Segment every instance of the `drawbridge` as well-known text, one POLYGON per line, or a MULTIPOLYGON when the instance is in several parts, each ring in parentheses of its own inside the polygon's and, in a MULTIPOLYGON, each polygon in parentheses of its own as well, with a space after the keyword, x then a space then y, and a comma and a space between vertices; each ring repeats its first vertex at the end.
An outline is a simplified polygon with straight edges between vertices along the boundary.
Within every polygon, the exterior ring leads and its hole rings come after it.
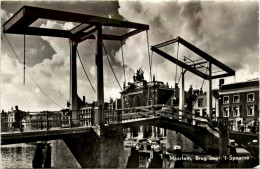
MULTIPOLYGON (((154 126, 170 130, 173 130, 182 134, 188 138, 200 147, 207 153, 213 155, 218 155, 219 151, 219 130, 217 126, 213 126, 209 118, 192 114, 190 116, 182 115, 182 120, 180 120, 179 110, 173 110, 171 106, 159 105, 152 106, 146 106, 124 109, 105 111, 105 125, 101 128, 118 127, 129 128, 139 126, 143 126, 147 125, 154 126), (120 113, 123 111, 131 111, 131 113, 120 113), (156 108, 160 108, 160 110, 155 110, 156 108)), ((44 126, 47 128, 26 130, 23 132, 1 132, 1 145, 29 142, 60 139, 65 139, 72 135, 82 134, 94 131, 100 130, 100 127, 95 124, 88 123, 89 125, 78 127, 74 127, 70 126, 64 127, 63 123, 67 123, 61 119, 55 119, 59 122, 59 125, 50 127, 44 126)), ((229 137, 234 140, 253 155, 256 156, 259 151, 257 148, 248 144, 254 140, 259 140, 259 134, 245 133, 229 131, 229 137)), ((54 124, 53 118, 43 120, 47 124, 54 124)), ((229 146, 231 152, 235 152, 235 147, 229 146)), ((91 121, 92 118, 90 114, 89 119, 79 119, 82 120, 91 121)), ((32 122, 30 125, 34 125, 32 122)))
MULTIPOLYGON (((207 112, 210 117, 212 114, 212 79, 215 79, 235 75, 235 71, 201 50, 179 37, 177 38, 151 47, 152 50, 166 59, 179 66, 183 69, 181 79, 181 87, 179 107, 176 112, 171 108, 165 108, 161 105, 161 110, 151 110, 158 105, 139 107, 123 108, 119 110, 110 111, 108 115, 102 108, 104 104, 103 59, 103 40, 109 40, 122 41, 140 32, 149 30, 149 25, 142 24, 131 22, 118 20, 95 16, 55 10, 24 6, 13 15, 7 22, 3 24, 3 33, 8 34, 13 34, 24 35, 25 40, 25 35, 57 37, 69 39, 70 43, 70 97, 71 104, 70 106, 71 116, 68 128, 62 126, 62 118, 50 119, 47 115, 45 120, 40 120, 40 128, 42 132, 38 132, 39 128, 31 131, 17 132, 1 132, 2 145, 7 144, 56 139, 65 139, 69 135, 77 134, 91 131, 98 127, 92 122, 80 128, 80 122, 94 118, 91 114, 85 119, 79 119, 77 88, 77 67, 76 63, 77 45, 86 40, 96 39, 96 46, 97 86, 97 97, 98 107, 97 112, 98 116, 97 121, 99 127, 119 126, 128 127, 139 125, 152 125, 172 130, 176 130, 189 138, 210 154, 215 155, 219 153, 219 142, 218 129, 212 127, 211 122, 207 119, 190 114, 189 117, 184 110, 184 75, 186 70, 204 79, 209 81, 208 96, 208 104, 207 112), (174 43, 182 44, 201 57, 203 61, 199 63, 187 64, 158 49, 162 47, 174 43), (79 23, 77 26, 70 30, 62 30, 34 27, 30 26, 39 19, 52 20, 79 23), (132 30, 122 35, 104 34, 102 29, 105 27, 132 29, 132 30), (216 66, 226 73, 216 75, 212 75, 212 65, 216 66), (207 64, 208 74, 202 72, 197 69, 203 64, 207 64), (54 128, 49 126, 56 120, 60 122, 54 128), (127 109, 132 109, 131 113, 123 113, 127 109), (46 128, 43 132, 42 125, 45 124, 46 128), (120 112, 120 115, 115 115, 115 112, 120 112)), ((236 138, 240 141, 240 136, 245 134, 238 134, 230 132, 230 138, 236 138)), ((241 144, 246 144, 252 139, 257 139, 257 136, 251 134, 250 139, 242 141, 241 144)), ((222 147, 227 147, 229 143, 225 142, 222 147)), ((29 122, 32 124, 36 122, 29 122)))

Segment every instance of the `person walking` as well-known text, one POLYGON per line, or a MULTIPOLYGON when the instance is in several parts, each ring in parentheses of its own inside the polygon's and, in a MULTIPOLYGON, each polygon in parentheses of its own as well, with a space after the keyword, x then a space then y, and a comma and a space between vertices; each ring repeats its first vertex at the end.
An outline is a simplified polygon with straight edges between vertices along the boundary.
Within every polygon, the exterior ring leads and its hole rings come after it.
POLYGON ((16 128, 20 128, 21 132, 23 129, 22 128, 21 119, 22 121, 22 116, 21 112, 18 108, 18 106, 15 106, 14 115, 14 120, 15 120, 13 124, 12 122, 12 130, 13 132, 16 128))

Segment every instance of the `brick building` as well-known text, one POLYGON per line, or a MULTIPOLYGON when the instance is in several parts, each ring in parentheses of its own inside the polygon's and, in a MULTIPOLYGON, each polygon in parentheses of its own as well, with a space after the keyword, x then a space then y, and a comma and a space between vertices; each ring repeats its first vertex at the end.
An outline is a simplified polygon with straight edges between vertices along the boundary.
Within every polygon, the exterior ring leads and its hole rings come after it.
POLYGON ((245 125, 247 130, 248 128, 246 127, 251 125, 253 120, 255 119, 259 121, 259 80, 253 80, 255 81, 251 81, 229 84, 225 84, 221 85, 219 92, 220 96, 220 115, 223 117, 228 117, 234 130, 238 130, 240 126, 241 125, 245 125))
MULTIPOLYGON (((174 93, 174 88, 170 88, 167 82, 165 85, 163 82, 157 81, 153 77, 153 81, 149 82, 145 81, 143 77, 143 73, 141 69, 139 69, 136 74, 133 78, 135 82, 131 83, 129 82, 127 86, 124 86, 124 90, 121 92, 122 108, 137 107, 150 105, 161 104, 165 104, 170 101, 170 100, 174 93)), ((178 96, 178 94, 175 95, 178 96)))

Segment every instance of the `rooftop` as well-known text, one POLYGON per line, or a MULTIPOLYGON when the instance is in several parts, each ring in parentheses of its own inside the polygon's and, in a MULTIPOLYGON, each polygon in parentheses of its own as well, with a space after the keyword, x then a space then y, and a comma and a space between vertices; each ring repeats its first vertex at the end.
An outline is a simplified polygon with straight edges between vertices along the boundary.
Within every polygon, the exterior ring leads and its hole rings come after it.
POLYGON ((254 87, 259 87, 259 80, 255 80, 253 81, 241 82, 237 83, 227 84, 222 85, 220 89, 221 91, 225 90, 229 90, 241 88, 254 87))

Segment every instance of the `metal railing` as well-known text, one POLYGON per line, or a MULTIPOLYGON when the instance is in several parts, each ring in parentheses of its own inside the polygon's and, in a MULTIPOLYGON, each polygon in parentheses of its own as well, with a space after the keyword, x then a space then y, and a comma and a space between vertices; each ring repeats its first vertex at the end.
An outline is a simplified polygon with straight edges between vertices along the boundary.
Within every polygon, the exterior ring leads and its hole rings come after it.
POLYGON ((155 112, 157 108, 160 108, 164 106, 162 105, 149 105, 151 106, 146 106, 134 107, 118 109, 114 110, 110 109, 107 110, 103 110, 104 114, 105 125, 106 124, 115 124, 122 123, 122 121, 133 120, 135 119, 146 118, 150 117, 155 116, 155 112))
POLYGON ((93 117, 92 119, 93 113, 89 110, 72 110, 68 111, 54 111, 32 112, 20 112, 20 120, 15 119, 15 112, 1 113, 1 131, 4 132, 21 131, 21 132, 25 131, 42 130, 47 130, 57 128, 64 128, 81 127, 92 126, 94 122, 93 117))
MULTIPOLYGON (((98 123, 98 121, 94 122, 100 109, 94 108, 84 108, 86 109, 77 110, 55 111, 29 112, 21 112, 21 119, 19 122, 15 121, 15 112, 3 113, 1 115, 1 132, 16 131, 46 130, 56 128, 67 128, 80 127, 93 126, 98 123)), ((181 116, 178 109, 174 109, 170 106, 160 105, 152 105, 150 106, 145 106, 129 108, 118 109, 114 110, 112 109, 102 110, 104 121, 105 124, 110 125, 121 123, 124 121, 133 120, 143 118, 164 117, 173 119, 188 123, 192 125, 202 126, 205 125, 215 130, 217 130, 219 119, 213 122, 211 118, 190 113, 184 112, 184 110, 181 116)), ((223 122, 228 123, 228 118, 223 122)))

